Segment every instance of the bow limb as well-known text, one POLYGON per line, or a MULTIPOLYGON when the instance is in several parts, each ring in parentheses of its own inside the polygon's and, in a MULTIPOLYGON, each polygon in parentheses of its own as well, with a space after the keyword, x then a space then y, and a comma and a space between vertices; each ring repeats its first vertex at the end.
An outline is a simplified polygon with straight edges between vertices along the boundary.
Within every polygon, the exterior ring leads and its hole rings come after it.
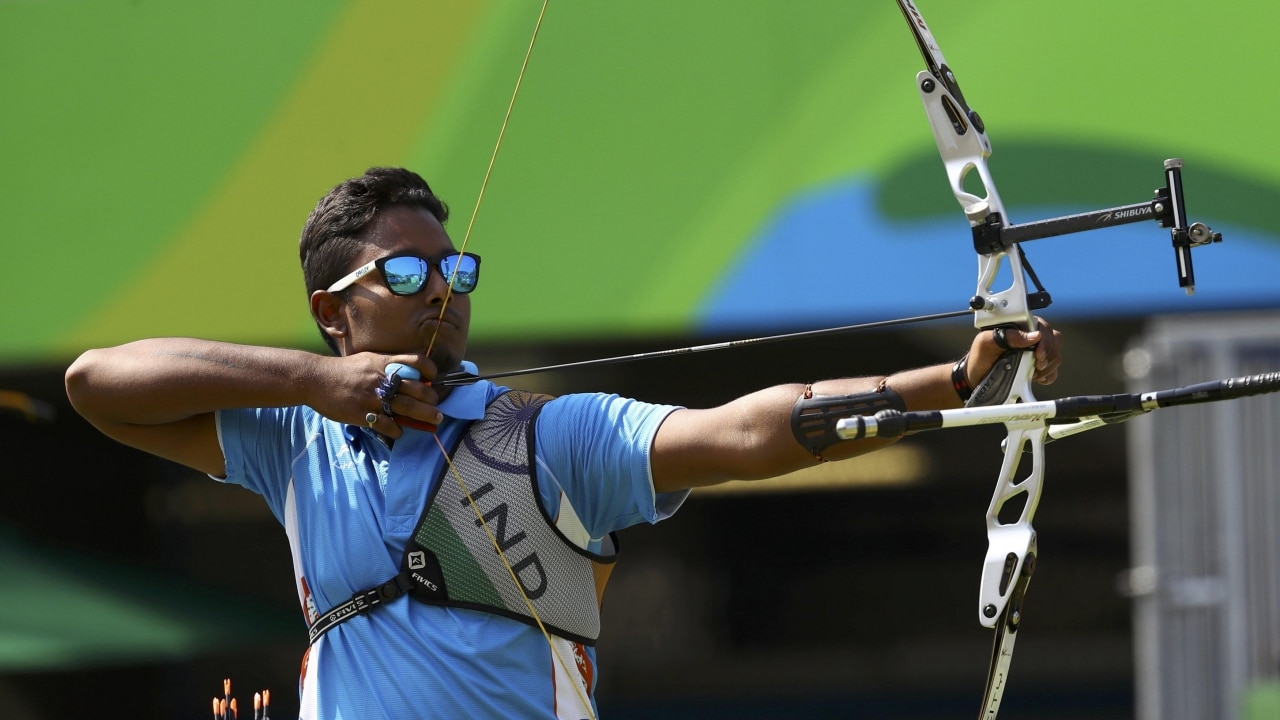
MULTIPOLYGON (((916 74, 916 85, 953 192, 972 228, 978 259, 977 289, 970 303, 978 330, 1012 325, 1028 331, 1036 327, 1033 310, 1047 305, 1050 299, 1041 287, 1035 296, 1028 292, 1027 276, 1034 278, 1017 243, 1000 243, 998 232, 1007 217, 988 166, 991 147, 982 118, 969 107, 933 35, 911 0, 898 0, 928 68, 916 74), (1006 263, 1012 280, 1005 289, 994 289, 998 274, 1006 263), (965 189, 966 178, 975 171, 981 182, 981 196, 965 189), (997 242, 989 242, 993 228, 997 242)), ((1003 695, 1027 585, 1035 565, 1037 546, 1032 520, 1040 498, 1044 475, 1044 447, 1048 426, 1041 420, 1012 420, 1005 423, 1007 433, 1003 460, 986 517, 988 547, 981 575, 978 609, 979 624, 996 631, 981 717, 995 718, 1003 695), (1028 459, 1030 467, 1022 475, 1019 468, 1028 459), (1006 506, 1018 512, 1016 518, 1005 512, 1006 506)), ((1002 398, 979 387, 969 404, 1033 403, 1034 353, 1011 350, 999 359, 982 384, 1006 388, 1002 398)))
MULTIPOLYGON (((916 85, 954 193, 973 229, 978 257, 977 291, 971 301, 977 329, 1013 325, 1027 330, 1035 328, 1033 308, 1047 303, 1034 301, 1028 290, 1026 262, 1017 243, 991 246, 983 241, 991 227, 1002 225, 1006 216, 987 162, 992 149, 980 116, 967 105, 955 77, 918 10, 910 0, 898 0, 929 67, 916 75, 916 85), (965 189, 965 180, 970 172, 977 172, 982 184, 982 197, 965 189), (1007 263, 1012 281, 1006 289, 992 289, 1000 270, 1007 263)), ((1004 460, 987 515, 989 548, 983 569, 979 603, 979 620, 984 627, 995 627, 1013 594, 1014 585, 1035 549, 1035 535, 1030 523, 1039 500, 1044 468, 1043 451, 1046 429, 1042 422, 1009 422, 1004 460), (1000 515, 1006 503, 1020 498, 1022 508, 1015 521, 1003 522, 1000 515), (1026 456, 1032 461, 1029 473, 1020 478, 1018 470, 1026 456)), ((991 372, 1009 384, 1003 398, 993 399, 1003 404, 1035 402, 1031 380, 1034 369, 1034 353, 1011 351, 999 360, 991 372)))

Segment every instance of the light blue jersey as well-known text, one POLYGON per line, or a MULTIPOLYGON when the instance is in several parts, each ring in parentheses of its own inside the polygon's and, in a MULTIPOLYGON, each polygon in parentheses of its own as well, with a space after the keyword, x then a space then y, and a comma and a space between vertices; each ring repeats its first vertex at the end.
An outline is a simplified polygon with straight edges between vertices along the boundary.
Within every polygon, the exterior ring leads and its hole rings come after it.
MULTIPOLYGON (((307 720, 515 717, 524 718, 584 718, 594 714, 595 649, 552 636, 557 659, 539 629, 487 612, 420 604, 405 597, 345 621, 322 636, 308 652, 301 680, 301 717, 307 720)), ((226 481, 262 494, 289 537, 298 594, 308 621, 399 572, 404 547, 444 466, 440 449, 432 434, 408 429, 390 448, 368 429, 329 421, 307 407, 225 410, 218 413, 218 431, 227 467, 226 481)), ((608 532, 643 522, 656 522, 673 514, 688 494, 654 495, 648 452, 659 424, 674 408, 602 394, 576 394, 559 397, 544 406, 536 426, 538 486, 544 508, 567 538, 595 553, 608 532)), ((504 388, 483 381, 454 389, 440 408, 445 417, 438 430, 440 441, 447 448, 504 388)))

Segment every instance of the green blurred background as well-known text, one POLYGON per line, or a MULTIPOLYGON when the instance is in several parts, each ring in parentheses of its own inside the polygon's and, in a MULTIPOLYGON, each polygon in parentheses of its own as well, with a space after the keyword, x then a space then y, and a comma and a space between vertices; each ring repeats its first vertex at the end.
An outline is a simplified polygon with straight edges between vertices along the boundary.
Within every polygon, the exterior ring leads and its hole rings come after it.
MULTIPOLYGON (((184 335, 320 349, 297 268, 296 237, 311 207, 332 185, 373 165, 403 165, 421 172, 452 208, 451 235, 461 245, 540 6, 531 1, 397 3, 377 0, 227 2, 0 1, 0 258, 15 312, 0 314, 0 385, 46 404, 47 413, 8 413, 1 469, 9 499, 0 518, 0 598, 16 610, 0 626, 0 701, 16 718, 69 717, 128 686, 152 697, 127 703, 136 717, 197 717, 228 674, 265 686, 288 708, 301 635, 281 533, 253 499, 105 441, 76 418, 61 394, 60 373, 81 350, 150 336, 184 335)), ((473 351, 489 370, 649 349, 713 338, 962 308, 973 289, 973 253, 913 86, 922 62, 895 3, 805 0, 592 2, 552 1, 467 248, 485 256, 483 289, 474 296, 473 351)), ((1161 160, 1184 157, 1190 213, 1226 235, 1224 244, 1196 252, 1200 292, 1189 300, 1177 290, 1167 232, 1149 223, 1028 248, 1058 304, 1046 314, 1073 331, 1073 372, 1053 393, 1118 390, 1114 353, 1149 313, 1273 308, 1280 304, 1280 230, 1274 220, 1280 169, 1270 132, 1279 102, 1266 80, 1280 5, 1242 2, 934 2, 921 7, 994 142, 993 172, 1014 222, 1144 201, 1162 181, 1161 160)), ((843 717, 856 697, 866 717, 937 717, 976 705, 986 661, 970 609, 982 550, 981 530, 952 516, 980 514, 995 469, 967 435, 920 446, 940 460, 915 490, 840 492, 815 520, 812 496, 768 500, 708 499, 630 545, 659 586, 680 577, 706 591, 689 617, 716 616, 699 627, 620 598, 613 675, 606 654, 600 701, 616 718, 663 714, 843 717), (835 558, 777 559, 797 588, 798 604, 741 600, 751 562, 733 559, 762 511, 802 536, 823 525, 835 558), (932 620, 895 634, 871 601, 894 596, 932 620), (870 596, 824 614, 825 634, 804 625, 806 599, 853 592, 870 596), (905 542, 881 521, 906 505, 929 542, 905 542), (694 683, 673 659, 683 656, 726 669, 694 683), (671 634, 667 645, 629 627, 636 617, 671 634), (733 665, 754 652, 795 669, 799 681, 767 663, 733 665), (933 670, 892 674, 878 668, 913 664, 933 670), (761 693, 743 708, 744 685, 761 693)), ((603 371, 548 381, 550 390, 609 389, 673 403, 715 402, 761 383, 941 361, 965 347, 966 327, 883 333, 859 344, 812 343, 663 369, 603 371)), ((1026 676, 1037 717, 1125 717, 1130 695, 1127 606, 1110 592, 1110 574, 1125 567, 1124 515, 1113 513, 1085 540, 1063 517, 1058 536, 1096 543, 1062 587, 1100 587, 1094 607, 1079 599, 1045 635, 1078 640, 1044 650, 1075 659, 1026 676)), ((1112 473, 1074 491, 1124 504, 1123 438, 1112 434, 1078 456, 1111 461, 1112 473)))
MULTIPOLYGON (((297 268, 296 236, 310 208, 330 186, 375 164, 405 165, 421 172, 454 209, 453 234, 461 244, 539 6, 534 2, 398 3, 322 2, 11 2, 0 5, 0 136, 3 263, 21 310, 0 319, 0 361, 62 360, 87 347, 170 333, 316 347, 297 268)), ((767 307, 773 324, 804 324, 836 315, 865 318, 912 302, 950 310, 967 297, 969 255, 963 219, 949 195, 913 86, 921 61, 895 3, 567 2, 551 6, 468 247, 486 256, 484 292, 476 297, 475 340, 537 340, 713 330, 745 322, 715 308, 751 299, 751 290, 733 291, 733 279, 796 213, 835 223, 823 195, 857 186, 871 196, 860 224, 830 226, 771 262, 824 285, 820 307, 770 292, 767 307), (857 258, 884 246, 884 261, 870 274, 857 258), (859 296, 846 287, 890 278, 859 296), (950 224, 911 226, 936 217, 950 224)), ((1280 188, 1280 169, 1266 131, 1278 100, 1260 84, 1276 7, 1184 1, 1151 7, 1135 3, 933 3, 927 14, 974 107, 988 118, 996 151, 992 167, 1014 221, 1036 220, 1039 207, 1092 209, 1148 200, 1165 156, 1185 156, 1191 214, 1276 241, 1265 200, 1280 188)), ((1172 260, 1160 233, 1143 225, 1138 236, 1161 265, 1145 302, 1166 300, 1172 260)), ((1110 253, 1091 247, 1052 264, 1057 275, 1096 271, 1110 253)), ((1096 288, 1058 288, 1058 296, 1119 293, 1133 273, 1104 273, 1096 288)), ((1220 301, 1228 305, 1277 299, 1248 297, 1248 287, 1220 301)), ((1266 270, 1277 269, 1276 251, 1264 246, 1266 270)))

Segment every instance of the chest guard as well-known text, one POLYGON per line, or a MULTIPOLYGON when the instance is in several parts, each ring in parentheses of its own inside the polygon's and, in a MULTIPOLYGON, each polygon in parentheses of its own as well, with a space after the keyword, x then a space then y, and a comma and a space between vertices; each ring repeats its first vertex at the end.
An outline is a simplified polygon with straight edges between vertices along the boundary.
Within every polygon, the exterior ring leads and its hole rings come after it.
POLYGON ((572 641, 593 645, 600 632, 600 606, 604 588, 617 556, 617 538, 612 532, 606 540, 607 554, 596 555, 577 546, 564 535, 544 510, 539 495, 532 449, 537 413, 551 397, 511 390, 491 402, 483 419, 470 425, 451 452, 453 471, 446 465, 406 546, 399 574, 384 584, 355 594, 351 600, 323 614, 310 628, 311 643, 333 625, 404 594, 423 603, 487 611, 537 626, 530 604, 548 631, 572 641), (456 469, 466 486, 466 493, 452 472, 456 469))

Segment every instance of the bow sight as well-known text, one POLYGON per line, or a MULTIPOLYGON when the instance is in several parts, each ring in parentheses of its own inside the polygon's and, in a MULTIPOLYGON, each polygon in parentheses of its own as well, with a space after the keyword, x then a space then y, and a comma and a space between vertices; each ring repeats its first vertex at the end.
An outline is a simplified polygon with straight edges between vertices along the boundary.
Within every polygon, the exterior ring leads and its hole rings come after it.
MULTIPOLYGON (((910 0, 898 0, 928 69, 917 74, 918 90, 955 194, 972 226, 975 251, 984 256, 1001 256, 1013 252, 1038 290, 1027 295, 1028 309, 1045 308, 1052 301, 1017 248, 1020 242, 1153 219, 1170 230, 1176 258, 1179 285, 1189 295, 1194 293, 1195 282, 1190 250, 1194 247, 1222 241, 1221 235, 1202 223, 1188 224, 1181 173, 1183 162, 1178 157, 1164 161, 1165 187, 1157 188, 1151 201, 1021 224, 1009 224, 985 163, 992 150, 980 115, 969 107, 956 78, 918 10, 910 0), (979 173, 987 196, 981 198, 966 191, 962 183, 973 169, 979 173)), ((970 303, 974 312, 993 311, 992 298, 978 294, 970 303)))
MULTIPOLYGON (((975 251, 982 254, 1001 252, 1020 242, 1150 220, 1158 221, 1161 227, 1170 228, 1177 267, 1179 285, 1189 295, 1194 294, 1195 284, 1191 248, 1222 241, 1222 236, 1201 222, 1188 225, 1181 174, 1183 162, 1179 157, 1164 161, 1166 185, 1154 190, 1154 197, 1150 201, 1019 224, 1006 224, 1001 213, 987 211, 986 204, 980 201, 976 219, 970 212, 972 208, 965 208, 971 220, 975 251)), ((1033 305, 1036 309, 1048 305, 1047 294, 1044 305, 1033 305)))

